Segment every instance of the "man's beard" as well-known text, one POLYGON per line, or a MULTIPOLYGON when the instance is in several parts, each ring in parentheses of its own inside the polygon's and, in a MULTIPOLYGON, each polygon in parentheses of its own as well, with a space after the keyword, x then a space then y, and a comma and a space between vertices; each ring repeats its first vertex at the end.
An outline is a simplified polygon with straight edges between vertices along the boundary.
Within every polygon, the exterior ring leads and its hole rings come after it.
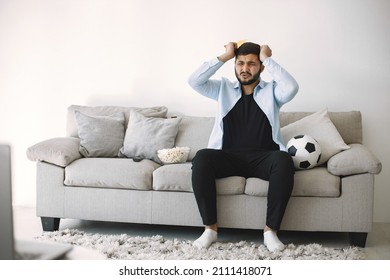
POLYGON ((245 81, 243 81, 240 77, 240 76, 237 72, 236 70, 235 72, 236 78, 237 78, 241 85, 250 85, 258 81, 260 76, 261 71, 259 71, 254 75, 253 75, 252 79, 245 81))

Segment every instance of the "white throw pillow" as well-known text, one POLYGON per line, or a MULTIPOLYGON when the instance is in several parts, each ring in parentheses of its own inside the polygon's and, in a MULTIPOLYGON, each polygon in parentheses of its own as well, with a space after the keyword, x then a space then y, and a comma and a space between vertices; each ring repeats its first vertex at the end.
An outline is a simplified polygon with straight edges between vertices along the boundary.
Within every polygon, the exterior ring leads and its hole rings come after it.
POLYGON ((281 128, 281 133, 285 143, 286 143, 293 137, 297 135, 304 134, 312 136, 321 145, 322 155, 319 164, 322 164, 328 161, 329 158, 338 153, 342 151, 350 148, 344 141, 332 121, 330 119, 326 108, 318 112, 314 113, 295 122, 287 125, 281 128))
POLYGON ((157 150, 173 148, 175 144, 175 140, 177 135, 181 118, 159 118, 147 117, 133 110, 130 113, 129 121, 124 140, 123 146, 120 151, 120 155, 125 157, 139 160, 144 159, 149 159, 161 164, 162 163, 157 154, 157 150))

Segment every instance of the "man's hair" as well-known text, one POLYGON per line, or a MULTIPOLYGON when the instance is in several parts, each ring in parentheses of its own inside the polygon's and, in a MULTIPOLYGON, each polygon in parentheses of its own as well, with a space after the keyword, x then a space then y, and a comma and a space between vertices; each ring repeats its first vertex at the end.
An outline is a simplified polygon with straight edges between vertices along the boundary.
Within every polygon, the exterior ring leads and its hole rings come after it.
POLYGON ((240 47, 235 50, 235 57, 237 58, 238 55, 243 55, 254 54, 258 56, 259 56, 260 52, 260 45, 250 42, 244 42, 240 47))

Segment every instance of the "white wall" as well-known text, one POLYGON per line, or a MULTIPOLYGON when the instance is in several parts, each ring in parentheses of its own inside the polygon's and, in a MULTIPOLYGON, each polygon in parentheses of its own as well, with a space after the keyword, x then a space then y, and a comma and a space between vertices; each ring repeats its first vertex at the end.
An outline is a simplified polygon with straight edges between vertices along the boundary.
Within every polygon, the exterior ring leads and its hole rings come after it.
MULTIPOLYGON (((364 142, 383 162, 383 171, 376 179, 374 220, 378 222, 390 222, 390 190, 389 186, 390 143, 390 102, 387 96, 390 85, 390 39, 388 35, 390 24, 390 0, 323 0, 319 1, 301 0, 245 0, 241 1, 221 0, 214 1, 202 0, 191 1, 169 0, 164 1, 142 0, 125 1, 95 0, 0 0, 0 142, 8 142, 13 146, 14 191, 15 204, 35 205, 35 163, 28 161, 25 154, 27 148, 39 141, 56 136, 64 136, 66 108, 71 104, 141 106, 166 105, 173 112, 206 116, 214 116, 215 104, 193 92, 186 83, 188 75, 204 61, 221 54, 225 43, 233 40, 246 39, 271 46, 275 59, 292 73, 300 83, 300 94, 283 109, 289 111, 300 110, 315 111, 327 106, 330 111, 361 110, 364 120, 364 142)), ((218 74, 234 78, 232 62, 228 62, 218 74)))

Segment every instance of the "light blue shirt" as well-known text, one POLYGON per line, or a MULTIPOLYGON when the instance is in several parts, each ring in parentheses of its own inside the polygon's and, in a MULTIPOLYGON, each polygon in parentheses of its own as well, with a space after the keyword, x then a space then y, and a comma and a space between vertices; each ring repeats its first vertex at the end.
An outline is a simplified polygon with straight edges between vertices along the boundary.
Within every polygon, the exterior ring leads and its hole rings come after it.
MULTIPOLYGON (((213 60, 206 62, 197 70, 191 75, 188 82, 193 89, 202 95, 217 101, 218 103, 214 126, 209 139, 208 148, 217 149, 222 149, 223 129, 223 119, 234 106, 241 97, 242 93, 240 83, 237 81, 233 82, 225 78, 218 80, 210 79, 223 64, 217 57, 213 60)), ((281 135, 279 115, 280 109, 283 105, 291 100, 297 94, 299 87, 295 79, 284 69, 271 58, 267 58, 263 63, 266 69, 270 74, 272 78, 271 82, 262 81, 255 87, 253 95, 256 102, 266 115, 272 128, 272 137, 274 142, 279 145, 281 151, 286 151, 285 144, 281 135)))

